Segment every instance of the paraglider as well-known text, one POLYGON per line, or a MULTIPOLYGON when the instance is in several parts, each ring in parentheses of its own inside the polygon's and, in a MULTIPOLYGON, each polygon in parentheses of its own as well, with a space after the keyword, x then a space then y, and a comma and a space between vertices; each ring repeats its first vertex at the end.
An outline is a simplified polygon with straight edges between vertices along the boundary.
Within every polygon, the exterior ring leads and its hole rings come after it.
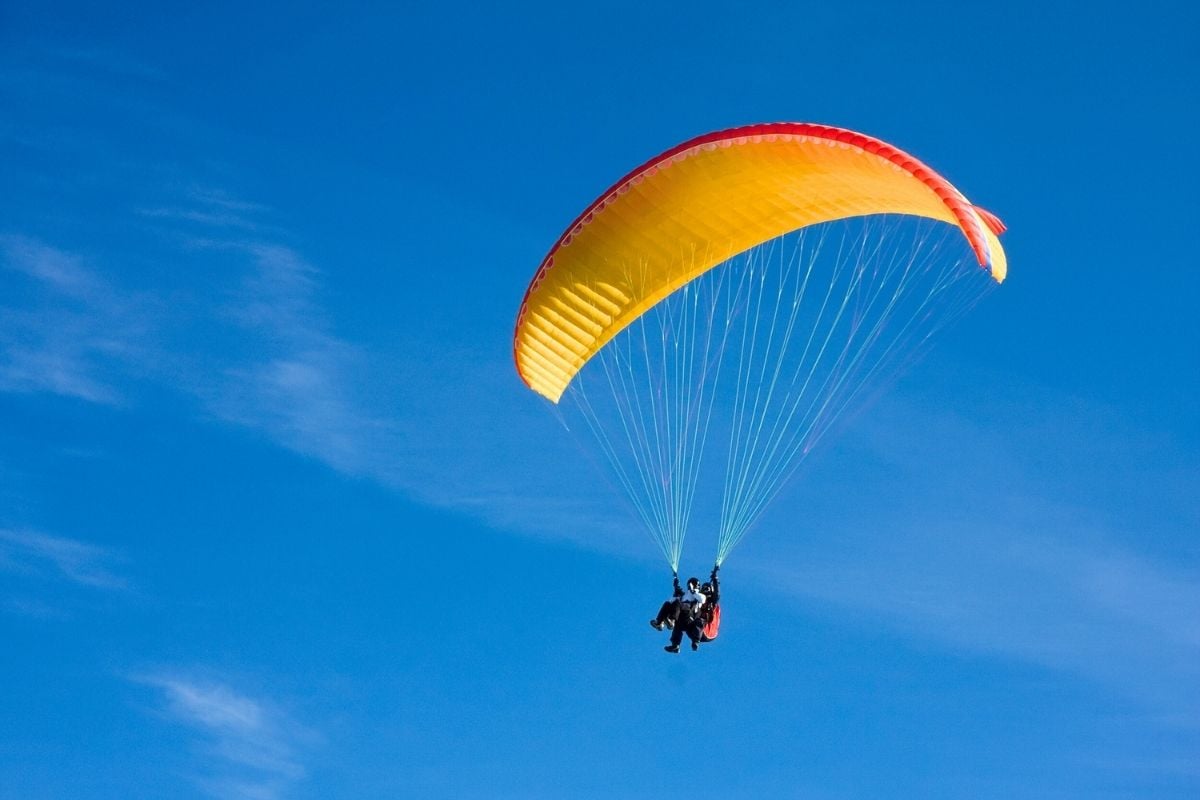
POLYGON ((688 579, 686 592, 681 586, 677 574, 673 575, 673 596, 662 604, 656 616, 650 620, 650 626, 656 630, 672 629, 671 643, 664 648, 667 652, 678 653, 682 638, 685 634, 689 637, 693 650, 697 650, 700 643, 711 641, 717 637, 720 621, 718 566, 714 566, 708 581, 702 584, 694 577, 688 579))
MULTIPOLYGON (((693 138, 644 163, 606 190, 571 223, 542 260, 520 305, 512 346, 518 374, 528 387, 548 400, 568 430, 586 430, 676 575, 687 530, 698 520, 717 529, 715 566, 719 568, 803 460, 843 416, 921 353, 933 335, 967 311, 1006 276, 1007 260, 998 238, 1005 226, 927 166, 891 145, 850 130, 805 123, 775 123, 730 129, 693 138)), ((706 622, 715 636, 720 614, 706 622)), ((673 642, 683 636, 676 618, 673 642)))
POLYGON ((701 635, 701 612, 708 599, 706 595, 700 591, 700 584, 697 578, 688 578, 687 587, 675 600, 675 617, 669 644, 663 648, 668 652, 678 653, 683 636, 688 635, 693 652, 698 649, 701 635))

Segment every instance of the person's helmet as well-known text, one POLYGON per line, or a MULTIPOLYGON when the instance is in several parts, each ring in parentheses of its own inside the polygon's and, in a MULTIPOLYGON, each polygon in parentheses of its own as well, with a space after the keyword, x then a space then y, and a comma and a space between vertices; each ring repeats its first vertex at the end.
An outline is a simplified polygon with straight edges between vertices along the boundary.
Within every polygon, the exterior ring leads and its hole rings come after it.
POLYGON ((692 591, 696 591, 699 586, 699 582, 697 578, 693 577, 688 579, 687 584, 688 589, 692 591))
POLYGON ((712 583, 706 582, 701 585, 700 589, 701 593, 707 594, 711 593, 712 589, 712 583))

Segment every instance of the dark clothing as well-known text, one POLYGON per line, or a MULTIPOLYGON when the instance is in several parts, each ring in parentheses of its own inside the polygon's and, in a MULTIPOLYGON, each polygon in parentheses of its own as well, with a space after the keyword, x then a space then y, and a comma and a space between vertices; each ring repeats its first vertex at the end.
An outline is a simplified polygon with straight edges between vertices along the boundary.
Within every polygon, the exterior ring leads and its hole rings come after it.
POLYGON ((675 624, 671 638, 671 645, 677 647, 681 642, 685 633, 691 641, 694 650, 701 640, 703 625, 703 616, 710 601, 705 597, 703 602, 698 605, 683 600, 684 597, 695 597, 690 594, 686 595, 680 594, 675 601, 678 606, 675 624))
POLYGON ((671 645, 677 648, 680 644, 685 633, 692 643, 695 650, 702 638, 702 627, 699 621, 699 617, 688 614, 686 620, 682 614, 677 620, 670 639, 671 645))
POLYGON ((652 624, 661 629, 662 626, 673 627, 679 611, 679 603, 676 597, 664 602, 660 608, 658 614, 652 624))
POLYGON ((673 593, 672 598, 664 602, 660 608, 659 612, 652 624, 661 629, 663 625, 670 627, 674 625, 679 612, 680 605, 679 600, 684 594, 683 590, 676 574, 673 578, 673 593))
POLYGON ((663 603, 657 616, 650 624, 660 631, 664 625, 671 626, 672 630, 668 651, 677 653, 684 636, 688 637, 694 650, 698 649, 700 642, 707 641, 703 632, 705 627, 712 619, 712 611, 719 599, 719 583, 716 578, 715 566, 710 581, 704 588, 712 588, 709 592, 699 591, 698 582, 691 578, 686 593, 675 575, 673 581, 674 589, 672 598, 663 603))
POLYGON ((707 600, 701 609, 697 625, 700 632, 699 641, 703 642, 712 641, 703 632, 706 627, 711 623, 714 615, 719 604, 720 596, 720 591, 719 582, 715 570, 710 577, 709 586, 712 588, 707 600))

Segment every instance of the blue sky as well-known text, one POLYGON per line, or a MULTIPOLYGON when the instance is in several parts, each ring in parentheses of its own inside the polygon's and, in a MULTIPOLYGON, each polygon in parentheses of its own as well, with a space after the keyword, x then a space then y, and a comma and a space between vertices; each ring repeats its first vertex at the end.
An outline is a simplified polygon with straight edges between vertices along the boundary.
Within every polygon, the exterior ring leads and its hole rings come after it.
POLYGON ((1200 331, 1193 249, 1198 14, 1189 3, 980 5, 666 4, 298 8, 296 4, 203 4, 191 9, 8 2, 0 10, 0 685, 0 796, 18 798, 658 797, 680 792, 733 797, 1194 797, 1200 794, 1200 331), (573 216, 628 168, 696 133, 774 119, 823 122, 872 133, 922 158, 1009 224, 1010 280, 809 464, 727 564, 722 639, 700 653, 669 657, 646 624, 670 579, 654 547, 511 367, 511 326, 535 266, 573 216))

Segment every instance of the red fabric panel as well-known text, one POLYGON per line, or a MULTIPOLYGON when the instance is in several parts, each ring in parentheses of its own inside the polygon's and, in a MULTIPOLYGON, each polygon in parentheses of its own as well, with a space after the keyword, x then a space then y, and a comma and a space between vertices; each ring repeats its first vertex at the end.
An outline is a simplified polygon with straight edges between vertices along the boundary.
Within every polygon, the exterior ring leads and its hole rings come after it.
POLYGON ((716 638, 719 630, 721 615, 721 609, 719 603, 713 607, 713 613, 711 621, 703 628, 703 633, 706 638, 711 640, 716 638))

